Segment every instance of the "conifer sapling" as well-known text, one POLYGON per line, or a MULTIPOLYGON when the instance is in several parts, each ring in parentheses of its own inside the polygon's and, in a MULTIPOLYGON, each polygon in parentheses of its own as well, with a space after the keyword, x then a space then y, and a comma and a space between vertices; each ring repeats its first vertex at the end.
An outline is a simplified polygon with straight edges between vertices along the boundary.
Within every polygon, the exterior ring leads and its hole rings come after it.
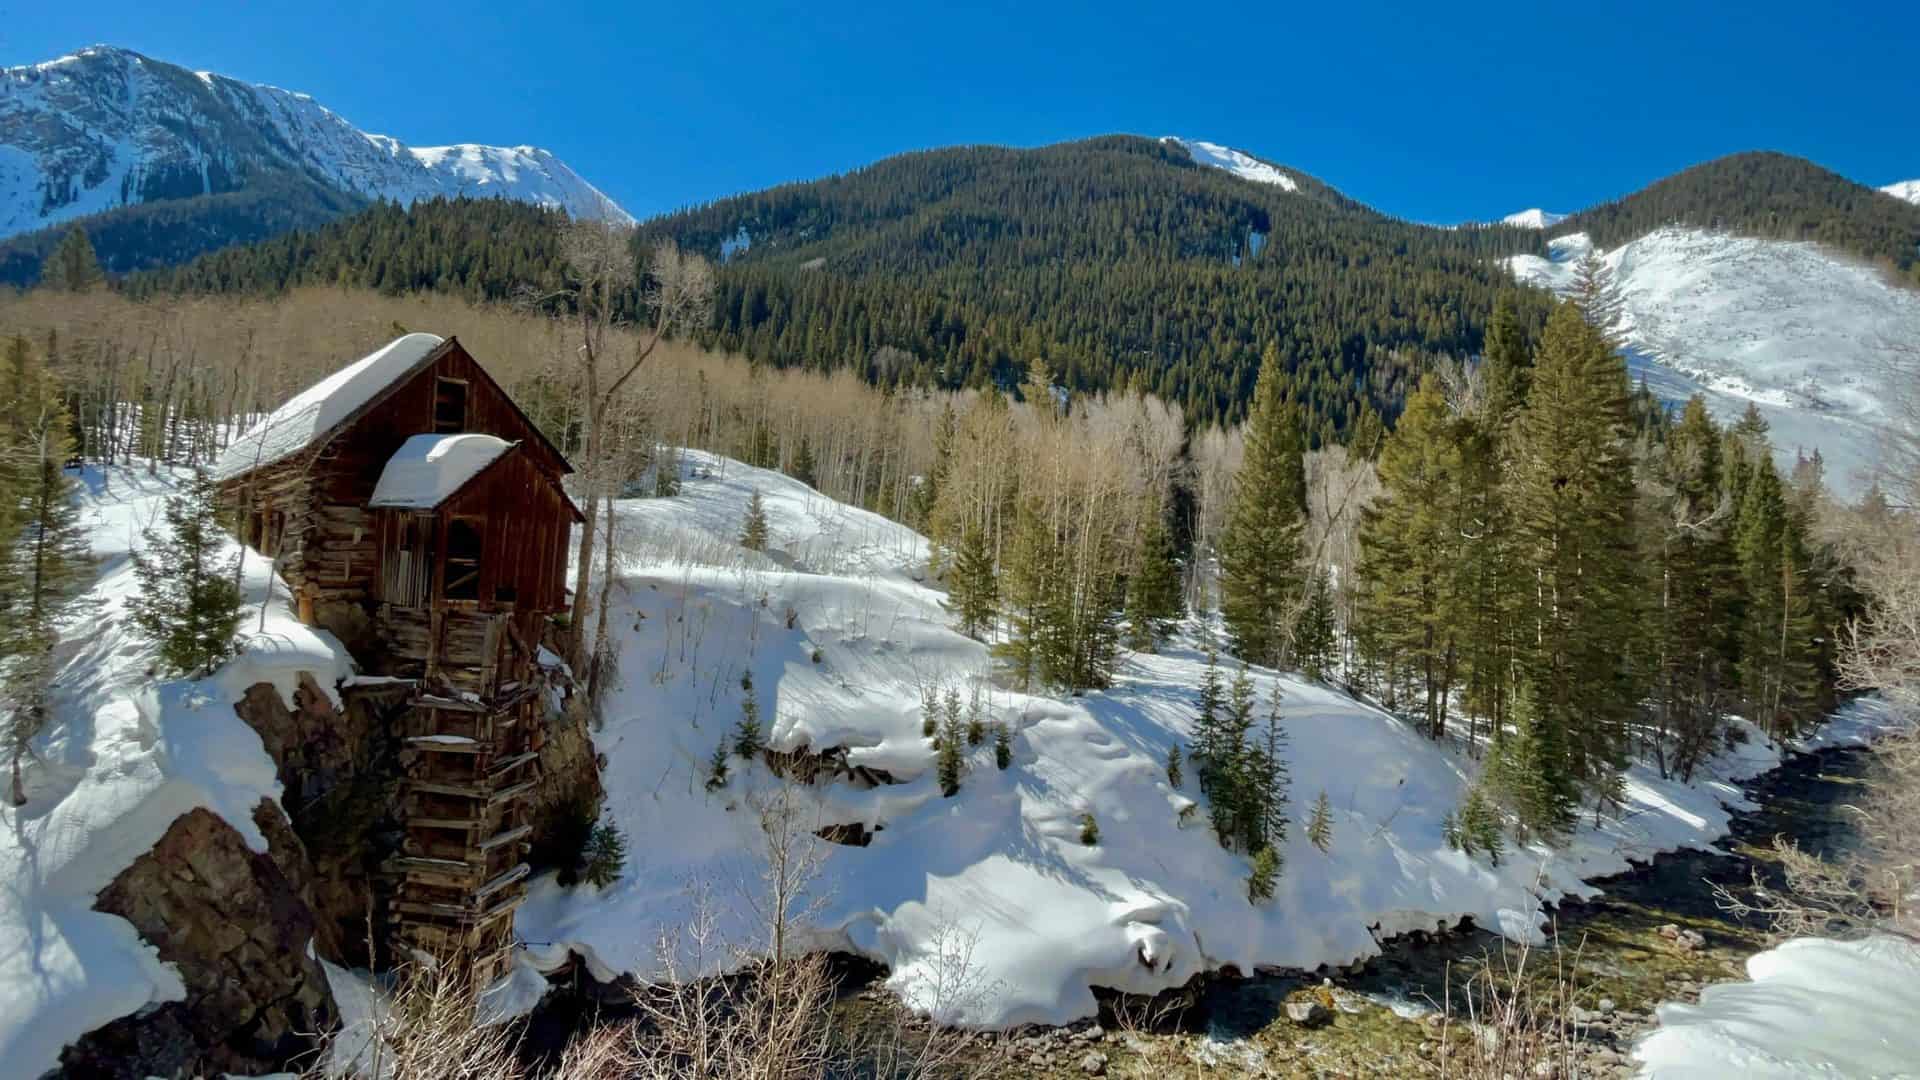
POLYGON ((1332 839, 1332 820, 1329 800, 1324 788, 1319 794, 1314 804, 1309 818, 1307 834, 1309 841, 1323 853, 1329 852, 1332 839))
POLYGON ((233 654, 234 638, 242 619, 240 589, 235 583, 239 553, 223 559, 227 538, 217 521, 218 488, 206 470, 197 470, 184 491, 165 499, 165 530, 147 529, 145 548, 133 555, 140 593, 127 604, 135 628, 158 646, 161 668, 178 675, 204 675, 233 654))

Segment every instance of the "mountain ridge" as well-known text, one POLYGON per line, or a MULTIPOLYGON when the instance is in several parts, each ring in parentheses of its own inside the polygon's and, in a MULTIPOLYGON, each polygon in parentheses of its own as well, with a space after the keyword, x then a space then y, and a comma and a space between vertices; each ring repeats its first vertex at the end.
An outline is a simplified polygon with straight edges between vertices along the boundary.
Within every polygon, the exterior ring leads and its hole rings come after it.
MULTIPOLYGON (((548 151, 532 146, 497 147, 471 143, 414 148, 393 137, 363 131, 304 93, 188 69, 115 46, 95 45, 51 61, 0 69, 0 238, 20 238, 80 221, 88 223, 108 269, 121 272, 153 264, 155 257, 115 240, 152 228, 150 216, 178 221, 197 207, 210 208, 212 220, 184 230, 192 239, 166 246, 166 256, 218 246, 224 232, 252 239, 278 228, 314 224, 379 200, 409 204, 423 197, 491 194, 630 224, 632 216, 548 151), (277 194, 259 204, 244 197, 264 189, 277 194), (219 207, 207 200, 234 195, 219 207)), ((16 252, 45 248, 44 238, 8 244, 16 252)))

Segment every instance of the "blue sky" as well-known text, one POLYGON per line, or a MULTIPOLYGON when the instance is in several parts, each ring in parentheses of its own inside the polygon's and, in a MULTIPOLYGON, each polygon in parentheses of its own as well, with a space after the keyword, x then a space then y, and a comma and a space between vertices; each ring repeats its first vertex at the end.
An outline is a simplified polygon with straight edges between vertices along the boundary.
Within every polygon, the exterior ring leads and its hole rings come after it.
POLYGON ((874 4, 572 3, 208 3, 101 0, 0 0, 0 64, 42 61, 96 41, 124 45, 164 60, 308 92, 357 125, 419 146, 458 141, 545 145, 637 215, 859 166, 900 151, 961 143, 1036 145, 1104 133, 1176 134, 1226 143, 1316 175, 1386 212, 1437 223, 1489 217, 1530 206, 1572 211, 1719 154, 1762 147, 1797 153, 1873 186, 1920 176, 1920 16, 1911 3, 1529 4, 1374 6, 1363 4, 874 4))

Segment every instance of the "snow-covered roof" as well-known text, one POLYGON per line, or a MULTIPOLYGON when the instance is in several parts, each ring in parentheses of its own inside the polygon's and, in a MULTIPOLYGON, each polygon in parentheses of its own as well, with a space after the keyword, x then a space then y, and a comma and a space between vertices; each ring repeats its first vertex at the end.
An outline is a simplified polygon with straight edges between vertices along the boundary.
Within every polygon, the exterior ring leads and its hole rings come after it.
POLYGON ((213 468, 214 478, 225 480, 280 461, 303 450, 328 433, 412 369, 444 341, 431 333, 413 333, 402 336, 296 395, 230 444, 213 468))
POLYGON ((386 463, 368 505, 377 508, 433 509, 516 445, 493 435, 471 433, 415 435, 407 440, 386 463))

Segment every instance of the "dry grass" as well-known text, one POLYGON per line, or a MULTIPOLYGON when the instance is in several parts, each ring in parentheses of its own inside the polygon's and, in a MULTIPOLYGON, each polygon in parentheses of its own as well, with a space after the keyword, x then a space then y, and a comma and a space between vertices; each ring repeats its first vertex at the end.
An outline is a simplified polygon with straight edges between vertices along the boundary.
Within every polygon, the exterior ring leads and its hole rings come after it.
POLYGON ((1441 1076, 1464 1080, 1504 1080, 1515 1077, 1583 1077, 1582 1025, 1573 1018, 1583 992, 1576 977, 1581 949, 1569 952, 1557 946, 1544 950, 1522 945, 1503 948, 1497 962, 1490 956, 1461 990, 1461 999, 1455 1002, 1451 978, 1441 1014, 1444 1018, 1439 1045, 1438 1063, 1441 1076))

